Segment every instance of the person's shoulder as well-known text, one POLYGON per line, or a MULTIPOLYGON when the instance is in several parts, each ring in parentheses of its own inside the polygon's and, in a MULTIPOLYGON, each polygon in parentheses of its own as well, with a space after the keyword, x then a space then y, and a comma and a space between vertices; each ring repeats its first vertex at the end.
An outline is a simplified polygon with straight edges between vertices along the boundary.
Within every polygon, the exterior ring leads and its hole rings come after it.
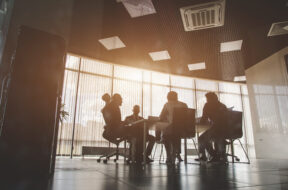
POLYGON ((106 106, 111 107, 118 107, 116 103, 113 101, 112 101, 106 106))
POLYGON ((219 102, 221 107, 227 108, 228 107, 224 104, 220 102, 219 102))
POLYGON ((165 108, 171 103, 167 102, 166 102, 163 107, 164 108, 165 108))
POLYGON ((186 103, 179 101, 178 102, 179 104, 184 107, 188 107, 186 103))
POLYGON ((212 105, 206 102, 204 105, 203 109, 205 109, 206 108, 207 110, 207 106, 208 107, 212 105))
POLYGON ((128 117, 127 115, 125 119, 129 119, 133 118, 133 115, 129 115, 128 117))

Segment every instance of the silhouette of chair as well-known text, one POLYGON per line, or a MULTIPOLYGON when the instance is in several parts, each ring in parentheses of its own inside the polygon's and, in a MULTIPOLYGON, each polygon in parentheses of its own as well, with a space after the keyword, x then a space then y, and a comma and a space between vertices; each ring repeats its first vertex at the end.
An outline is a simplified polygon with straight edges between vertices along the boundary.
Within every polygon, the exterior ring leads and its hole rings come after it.
MULTIPOLYGON (((185 108, 174 108, 173 112, 172 125, 172 132, 173 136, 177 138, 184 139, 184 162, 187 163, 187 139, 192 139, 195 149, 197 152, 198 157, 199 155, 198 151, 194 138, 196 134, 195 123, 195 109, 185 108)), ((161 144, 160 161, 162 160, 163 148, 163 144, 161 144)), ((175 154, 176 154, 175 150, 172 150, 173 154, 175 154)))
POLYGON ((234 164, 235 160, 239 162, 240 161, 239 157, 235 156, 234 145, 234 141, 238 140, 238 141, 241 146, 242 150, 243 150, 248 161, 247 163, 250 164, 250 160, 248 154, 244 148, 242 142, 240 141, 240 137, 241 139, 243 135, 242 128, 242 112, 229 110, 227 113, 227 132, 225 135, 225 139, 229 140, 228 141, 228 145, 232 146, 231 147, 231 154, 227 153, 226 152, 226 156, 231 157, 232 157, 232 161, 234 164))
MULTIPOLYGON (((119 156, 123 156, 126 161, 127 156, 126 153, 126 138, 117 136, 118 135, 114 133, 113 130, 109 129, 108 125, 106 124, 110 123, 114 119, 110 117, 111 115, 107 109, 106 111, 105 107, 102 111, 102 116, 103 114, 104 120, 106 125, 104 127, 104 131, 102 135, 104 139, 105 139, 111 143, 116 145, 116 150, 108 154, 102 155, 97 159, 97 162, 101 162, 101 158, 105 158, 103 161, 105 164, 111 157, 116 156, 116 157, 114 160, 115 163, 119 158, 119 156), (119 144, 124 141, 125 144, 124 145, 125 150, 124 154, 120 152, 119 151, 119 144)), ((110 149, 110 145, 109 143, 109 147, 110 149)))
POLYGON ((196 152, 197 150, 197 155, 199 156, 195 141, 194 140, 195 134, 196 136, 195 121, 195 109, 185 108, 174 108, 173 115, 172 125, 173 129, 173 134, 174 134, 179 137, 179 138, 184 139, 184 162, 187 163, 187 139, 192 139, 196 152))

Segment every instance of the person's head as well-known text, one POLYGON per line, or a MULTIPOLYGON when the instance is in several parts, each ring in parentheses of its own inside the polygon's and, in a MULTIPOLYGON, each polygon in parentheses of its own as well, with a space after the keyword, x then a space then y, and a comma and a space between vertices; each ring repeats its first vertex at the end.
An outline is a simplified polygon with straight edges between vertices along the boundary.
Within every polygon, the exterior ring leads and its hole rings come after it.
POLYGON ((138 115, 140 112, 140 106, 138 105, 134 105, 133 109, 133 113, 134 115, 138 115))
POLYGON ((117 93, 112 96, 112 101, 113 101, 119 106, 123 105, 122 104, 122 98, 120 94, 117 93))
POLYGON ((177 101, 178 100, 178 96, 176 92, 175 91, 171 91, 167 94, 167 98, 168 102, 173 101, 177 101))
POLYGON ((109 94, 107 93, 105 93, 102 97, 102 99, 106 104, 109 103, 111 98, 109 94))
POLYGON ((218 102, 218 98, 216 94, 213 92, 209 92, 205 94, 207 102, 207 103, 211 103, 218 102))

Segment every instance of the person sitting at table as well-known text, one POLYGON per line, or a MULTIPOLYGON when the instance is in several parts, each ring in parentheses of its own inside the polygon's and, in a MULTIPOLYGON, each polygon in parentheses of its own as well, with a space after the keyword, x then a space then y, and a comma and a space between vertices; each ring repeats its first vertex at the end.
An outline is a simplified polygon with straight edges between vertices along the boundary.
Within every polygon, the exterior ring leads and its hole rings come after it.
MULTIPOLYGON (((143 135, 144 127, 143 123, 139 123, 141 124, 133 125, 132 124, 131 130, 133 134, 134 137, 136 137, 136 153, 135 158, 136 156, 136 162, 142 162, 143 154, 143 135)), ((140 110, 140 106, 138 105, 134 105, 133 110, 133 114, 125 118, 125 124, 130 124, 136 121, 142 120, 144 118, 140 116, 139 117, 140 110)), ((153 162, 153 161, 149 156, 151 155, 153 147, 155 143, 155 137, 149 134, 148 130, 147 133, 147 139, 148 143, 146 151, 146 161, 149 162, 153 162)))
POLYGON ((212 126, 201 135, 198 140, 199 142, 199 153, 200 155, 199 160, 202 161, 207 161, 205 150, 208 152, 211 157, 210 162, 217 161, 221 161, 221 159, 224 159, 225 151, 225 140, 223 137, 224 133, 225 135, 225 130, 227 119, 225 116, 227 111, 227 107, 222 103, 219 101, 217 95, 213 92, 209 92, 205 94, 207 102, 204 106, 203 110, 203 114, 200 121, 200 124, 204 124, 208 122, 208 120, 211 122, 212 126), (212 143, 214 142, 215 149, 214 150, 212 143))
POLYGON ((107 100, 106 104, 102 110, 101 110, 105 120, 106 125, 104 127, 103 137, 107 139, 120 138, 127 138, 131 136, 130 127, 126 125, 125 125, 123 121, 121 121, 121 115, 120 108, 119 108, 122 104, 122 99, 121 95, 116 93, 112 96, 112 100, 108 103, 108 98, 105 100, 107 100))
POLYGON ((178 94, 174 91, 170 91, 167 95, 167 99, 168 101, 164 106, 161 112, 160 117, 160 121, 165 122, 167 122, 167 127, 163 130, 162 131, 162 140, 164 144, 166 150, 167 158, 166 163, 169 164, 174 164, 175 160, 175 157, 177 157, 179 161, 183 161, 180 155, 181 151, 181 138, 173 133, 172 123, 173 117, 173 112, 174 108, 188 108, 187 104, 178 100, 178 94))

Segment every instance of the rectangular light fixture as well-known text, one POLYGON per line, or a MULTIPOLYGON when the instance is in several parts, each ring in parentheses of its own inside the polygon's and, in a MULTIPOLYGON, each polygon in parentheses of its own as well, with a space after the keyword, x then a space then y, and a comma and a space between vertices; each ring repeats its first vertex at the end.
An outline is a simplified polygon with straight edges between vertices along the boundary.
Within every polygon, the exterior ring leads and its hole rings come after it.
POLYGON ((221 43, 220 52, 225 52, 234 51, 241 50, 243 40, 239 40, 235 41, 225 42, 221 43))
POLYGON ((272 23, 271 27, 269 31, 268 36, 284 35, 286 34, 287 36, 288 32, 288 21, 286 21, 282 22, 272 23))
POLYGON ((152 2, 152 0, 115 0, 118 2, 122 2, 122 3, 128 12, 129 14, 132 18, 148 15, 156 13, 156 11, 152 2))
POLYGON ((206 67, 205 62, 199 62, 201 63, 188 64, 188 67, 189 71, 198 70, 206 69, 206 67))
POLYGON ((121 48, 126 47, 125 45, 118 36, 113 36, 115 37, 104 38, 106 39, 100 39, 99 42, 108 50, 117 49, 121 48))
POLYGON ((234 82, 237 82, 246 81, 246 76, 235 76, 234 78, 234 82))
POLYGON ((167 50, 162 51, 154 52, 149 53, 149 54, 153 61, 155 61, 166 60, 171 59, 171 58, 167 50))

